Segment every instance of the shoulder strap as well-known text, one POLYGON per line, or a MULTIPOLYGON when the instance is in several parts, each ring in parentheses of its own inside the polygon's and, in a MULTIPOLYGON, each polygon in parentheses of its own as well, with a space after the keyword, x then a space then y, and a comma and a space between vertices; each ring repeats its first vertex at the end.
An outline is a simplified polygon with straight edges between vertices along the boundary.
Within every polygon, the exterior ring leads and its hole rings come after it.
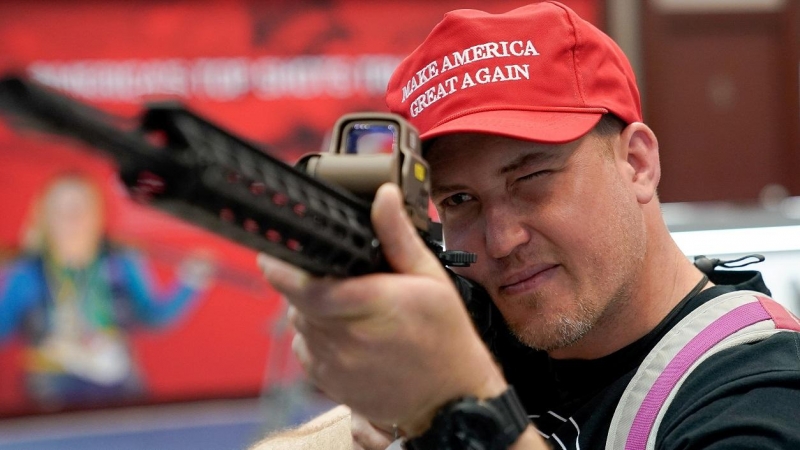
POLYGON ((647 356, 626 388, 613 416, 606 443, 606 450, 635 450, 654 449, 657 432, 664 415, 678 390, 690 373, 701 363, 713 354, 736 345, 762 340, 778 332, 786 330, 800 332, 800 321, 778 303, 761 293, 753 291, 734 291, 715 298, 699 307, 684 318, 660 340, 647 356))

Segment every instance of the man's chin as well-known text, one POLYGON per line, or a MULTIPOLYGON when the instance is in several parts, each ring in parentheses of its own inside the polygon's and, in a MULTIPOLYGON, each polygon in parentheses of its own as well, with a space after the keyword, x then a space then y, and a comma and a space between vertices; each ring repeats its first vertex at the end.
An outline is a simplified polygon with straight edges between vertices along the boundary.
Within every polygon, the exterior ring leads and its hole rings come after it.
POLYGON ((590 325, 583 322, 577 321, 562 320, 557 323, 552 323, 544 325, 522 324, 508 324, 513 335, 523 344, 533 349, 548 352, 565 348, 571 346, 577 342, 587 334, 591 327, 590 325))

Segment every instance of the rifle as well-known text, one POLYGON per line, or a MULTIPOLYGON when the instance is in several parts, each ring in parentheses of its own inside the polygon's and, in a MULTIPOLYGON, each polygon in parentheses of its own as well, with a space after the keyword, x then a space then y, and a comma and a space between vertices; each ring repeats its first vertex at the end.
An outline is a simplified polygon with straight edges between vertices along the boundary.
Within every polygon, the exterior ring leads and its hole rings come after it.
MULTIPOLYGON (((417 130, 398 115, 382 113, 361 113, 345 115, 337 121, 332 135, 330 152, 307 155, 293 167, 268 154, 264 149, 206 120, 176 102, 150 103, 133 124, 25 78, 10 75, 0 80, 0 111, 15 125, 70 137, 102 151, 118 164, 120 178, 132 197, 254 250, 267 253, 315 274, 348 277, 389 270, 370 222, 370 202, 379 185, 388 181, 397 183, 402 189, 406 211, 423 240, 446 267, 467 266, 476 260, 475 254, 442 249, 439 227, 428 218, 429 169, 422 155, 417 130), (365 153, 375 139, 390 143, 390 153, 365 153)), ((488 326, 490 310, 487 294, 478 285, 449 271, 481 334, 488 326)))

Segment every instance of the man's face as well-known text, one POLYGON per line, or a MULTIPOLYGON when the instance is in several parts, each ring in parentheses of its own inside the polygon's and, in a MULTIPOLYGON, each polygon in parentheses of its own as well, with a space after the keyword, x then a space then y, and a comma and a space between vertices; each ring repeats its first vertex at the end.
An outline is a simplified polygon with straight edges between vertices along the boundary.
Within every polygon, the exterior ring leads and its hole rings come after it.
POLYGON ((563 348, 576 342, 596 325, 613 323, 617 311, 626 304, 645 253, 645 232, 643 215, 635 196, 623 175, 625 163, 598 137, 590 135, 565 145, 547 145, 482 134, 459 134, 437 138, 426 157, 431 166, 432 196, 442 221, 447 249, 471 251, 478 255, 477 263, 458 272, 478 282, 485 287, 515 334, 529 346, 547 351, 563 348))

